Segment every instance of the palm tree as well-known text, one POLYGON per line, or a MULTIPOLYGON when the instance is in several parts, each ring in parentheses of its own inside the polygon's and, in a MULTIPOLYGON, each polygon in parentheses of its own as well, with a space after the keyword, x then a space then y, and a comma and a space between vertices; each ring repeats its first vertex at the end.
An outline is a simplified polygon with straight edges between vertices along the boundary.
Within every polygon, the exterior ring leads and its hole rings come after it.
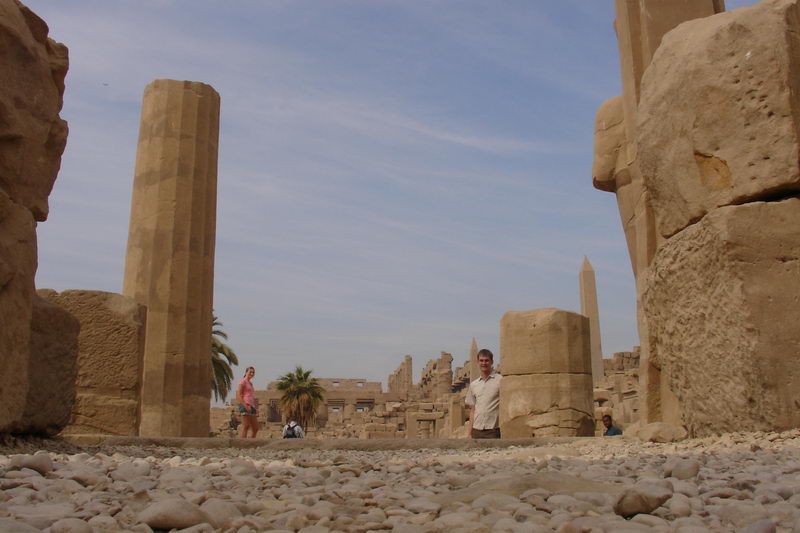
POLYGON ((281 411, 289 418, 293 419, 303 427, 308 429, 309 423, 314 422, 317 408, 322 401, 324 390, 316 378, 310 378, 312 370, 304 370, 301 366, 297 366, 293 372, 289 372, 278 379, 277 389, 283 392, 280 402, 281 411))
POLYGON ((224 401, 231 389, 231 385, 233 377, 233 372, 231 365, 235 366, 238 365, 238 359, 235 353, 228 345, 224 343, 228 338, 227 334, 221 329, 223 325, 215 315, 211 315, 213 319, 211 337, 211 361, 212 365, 211 388, 216 400, 220 400, 224 401))

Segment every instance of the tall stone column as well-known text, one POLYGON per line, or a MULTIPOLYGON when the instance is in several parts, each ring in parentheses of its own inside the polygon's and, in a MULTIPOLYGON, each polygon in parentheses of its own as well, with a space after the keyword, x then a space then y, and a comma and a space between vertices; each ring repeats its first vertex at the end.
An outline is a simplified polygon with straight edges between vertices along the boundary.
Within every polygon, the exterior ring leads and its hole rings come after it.
POLYGON ((203 83, 160 79, 148 84, 144 93, 134 183, 123 292, 148 308, 142 382, 140 436, 207 436, 209 428, 210 390, 210 337, 212 317, 216 210, 217 163, 220 97, 213 88, 203 83))
POLYGON ((591 366, 593 381, 595 385, 602 379, 604 374, 602 357, 601 340, 599 320, 599 313, 597 297, 595 273, 587 257, 584 257, 580 270, 579 276, 580 294, 581 314, 589 318, 591 358, 591 366))

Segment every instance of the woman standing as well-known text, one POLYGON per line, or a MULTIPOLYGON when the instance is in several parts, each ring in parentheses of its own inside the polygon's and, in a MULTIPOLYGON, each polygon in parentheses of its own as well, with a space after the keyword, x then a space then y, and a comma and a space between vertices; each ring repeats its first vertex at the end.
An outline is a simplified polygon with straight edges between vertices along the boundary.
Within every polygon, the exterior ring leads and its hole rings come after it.
POLYGON ((259 427, 258 425, 257 412, 253 396, 254 390, 251 380, 255 373, 254 367, 247 367, 244 376, 238 385, 236 395, 242 420, 242 428, 240 434, 240 438, 247 438, 248 428, 253 433, 251 438, 255 438, 259 427))

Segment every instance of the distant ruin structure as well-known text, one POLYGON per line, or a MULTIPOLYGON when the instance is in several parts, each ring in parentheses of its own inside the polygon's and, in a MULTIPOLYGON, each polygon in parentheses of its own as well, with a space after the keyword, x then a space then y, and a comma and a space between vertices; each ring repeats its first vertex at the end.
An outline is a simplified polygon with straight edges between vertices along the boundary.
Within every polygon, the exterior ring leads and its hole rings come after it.
POLYGON ((504 314, 500 326, 500 357, 504 374, 500 387, 500 426, 503 437, 510 438, 550 436, 592 436, 595 432, 589 318, 579 314, 552 308, 527 311, 510 311, 504 314))
POLYGON ((590 334, 591 362, 593 381, 595 385, 602 380, 604 376, 598 303, 596 286, 595 273, 587 257, 584 257, 579 274, 579 281, 581 314, 589 318, 590 334))
POLYGON ((140 436, 206 436, 209 430, 210 386, 210 364, 209 347, 212 318, 216 210, 217 163, 220 97, 211 86, 196 82, 158 79, 144 88, 123 289, 123 294, 148 308, 142 378, 140 436))
POLYGON ((617 27, 624 94, 601 105, 596 122, 593 181, 596 188, 616 193, 637 286, 638 327, 641 342, 640 413, 644 423, 659 421, 685 426, 692 437, 742 430, 782 430, 800 425, 797 397, 800 392, 800 330, 793 325, 800 323, 800 198, 798 95, 798 0, 768 0, 723 14, 724 2, 709 0, 682 2, 617 0, 617 27))
POLYGON ((403 394, 407 396, 411 391, 413 386, 413 364, 411 355, 406 355, 402 363, 388 378, 388 386, 389 392, 403 394))

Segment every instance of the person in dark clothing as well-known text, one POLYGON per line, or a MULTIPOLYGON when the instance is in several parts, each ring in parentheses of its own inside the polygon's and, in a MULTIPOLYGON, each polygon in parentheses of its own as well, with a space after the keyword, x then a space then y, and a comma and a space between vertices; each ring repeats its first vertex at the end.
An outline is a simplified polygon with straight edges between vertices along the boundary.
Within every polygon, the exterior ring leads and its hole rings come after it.
POLYGON ((611 415, 603 415, 602 421, 606 429, 603 434, 603 436, 620 436, 624 434, 621 429, 613 425, 613 421, 611 415))

